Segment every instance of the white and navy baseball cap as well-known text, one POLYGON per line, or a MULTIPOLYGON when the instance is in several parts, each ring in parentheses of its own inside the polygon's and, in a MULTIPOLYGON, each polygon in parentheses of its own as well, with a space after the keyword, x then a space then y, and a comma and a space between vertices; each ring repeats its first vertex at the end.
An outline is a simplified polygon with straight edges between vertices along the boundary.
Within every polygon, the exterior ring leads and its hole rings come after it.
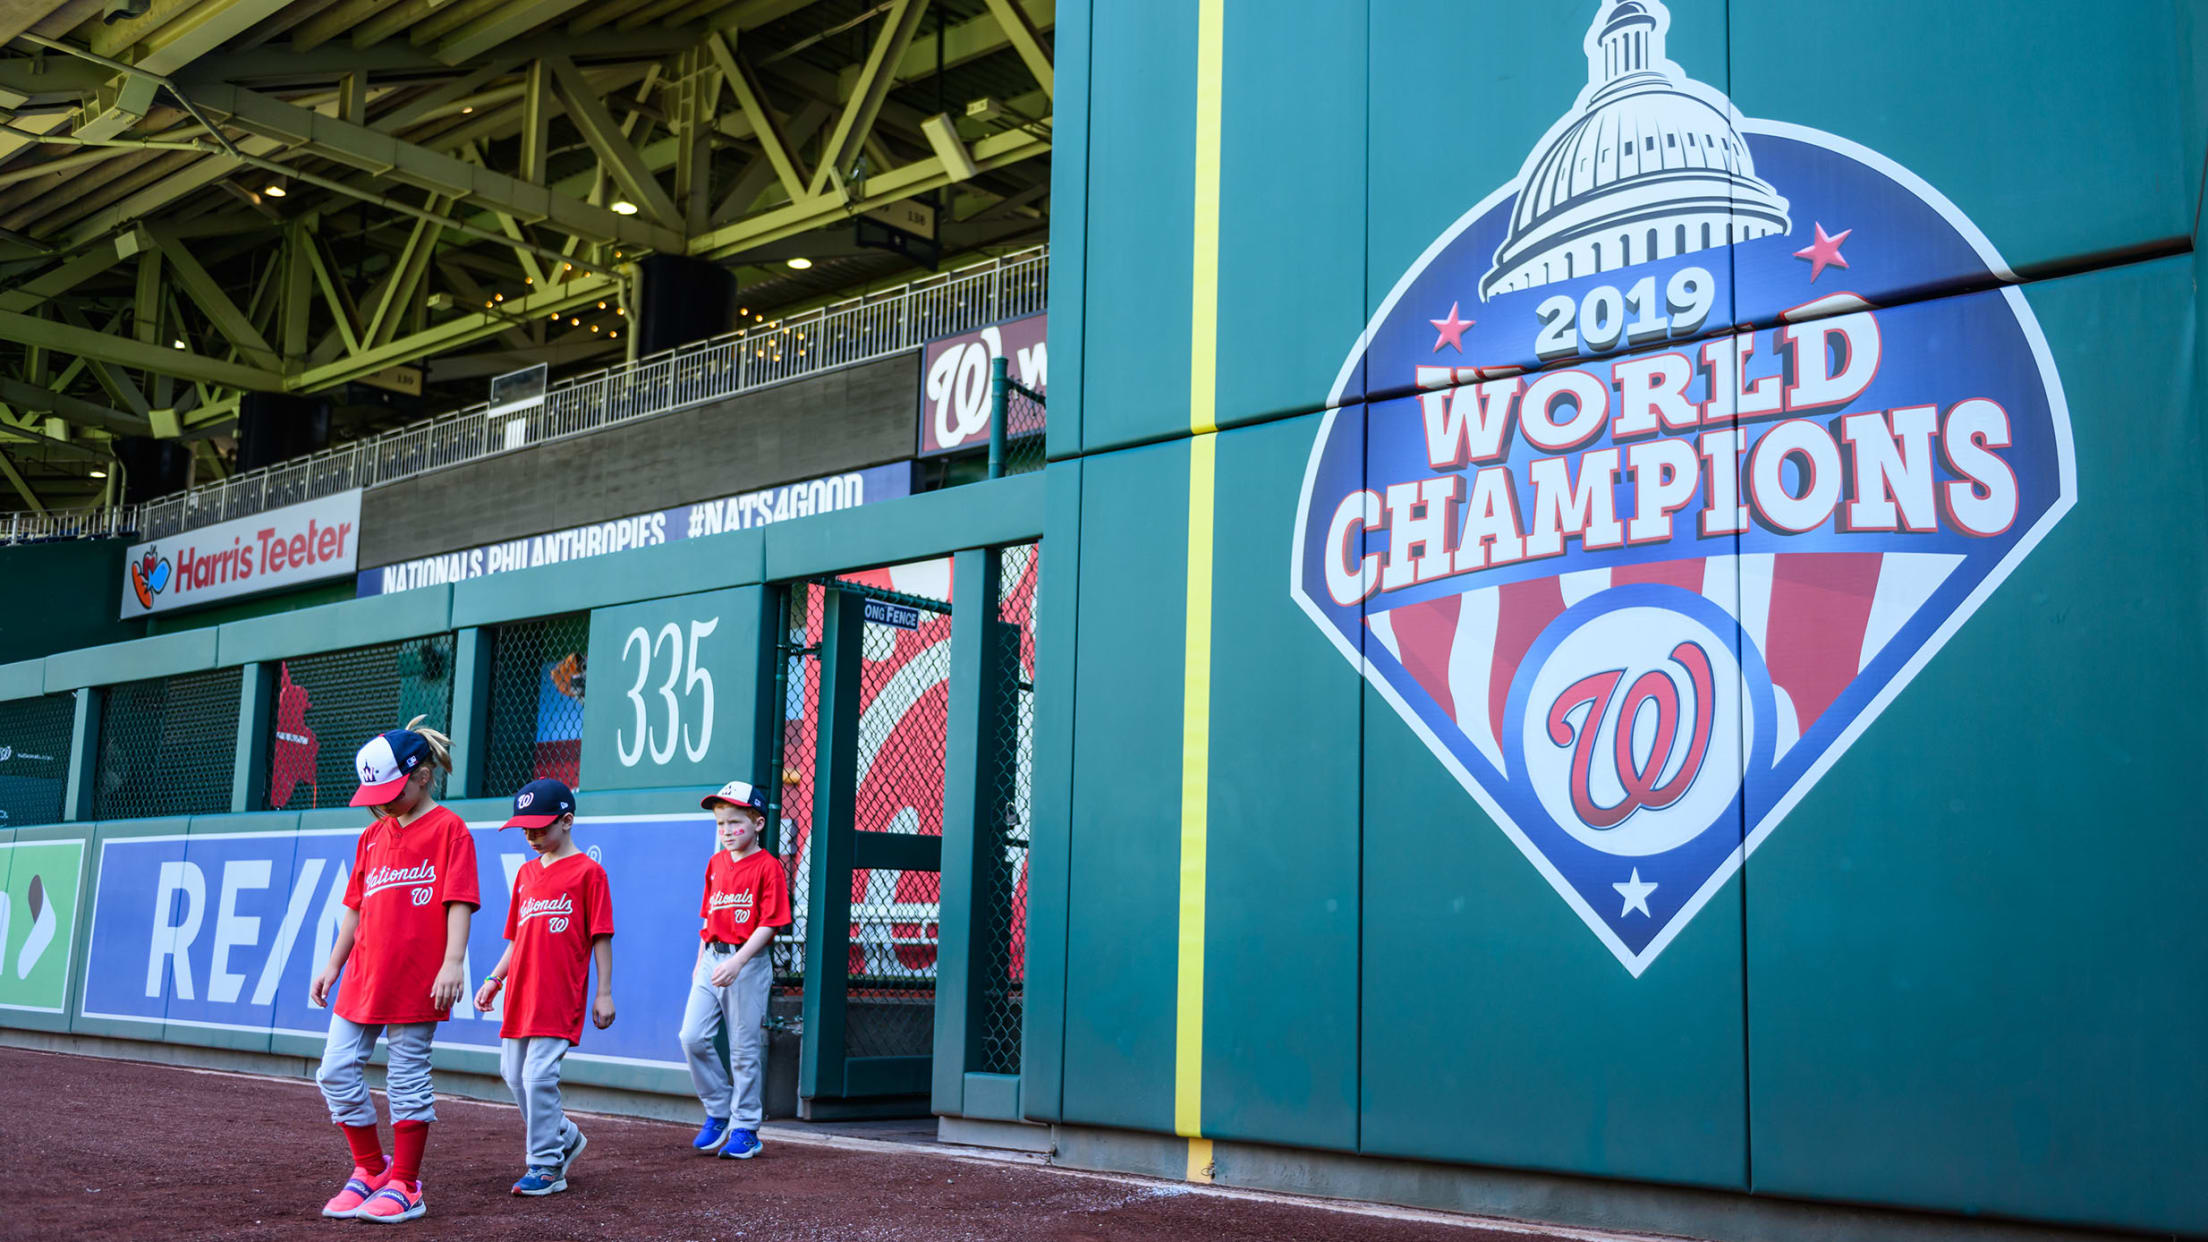
POLYGON ((356 756, 355 766, 362 784, 349 803, 355 807, 385 805, 395 800, 403 790, 406 781, 419 765, 431 757, 431 751, 426 739, 411 730, 399 729, 380 734, 361 747, 356 756))
POLYGON ((554 778, 540 778, 525 785, 514 797, 512 817, 500 828, 519 827, 526 829, 544 828, 576 808, 575 793, 564 783, 554 778))
POLYGON ((764 814, 766 809, 766 801, 762 792, 751 784, 740 781, 730 781, 715 792, 701 799, 701 807, 710 810, 718 803, 751 810, 764 814))

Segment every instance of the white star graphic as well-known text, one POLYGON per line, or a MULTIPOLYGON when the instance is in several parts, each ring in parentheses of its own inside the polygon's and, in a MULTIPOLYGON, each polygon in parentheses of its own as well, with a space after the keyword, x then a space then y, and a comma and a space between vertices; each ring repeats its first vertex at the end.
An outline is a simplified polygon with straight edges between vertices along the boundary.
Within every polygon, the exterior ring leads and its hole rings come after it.
POLYGON ((1636 867, 1628 881, 1615 883, 1611 886, 1624 897, 1624 904, 1620 914, 1621 918, 1636 911, 1646 916, 1652 917, 1647 901, 1649 895, 1659 887, 1658 883, 1641 881, 1636 867))

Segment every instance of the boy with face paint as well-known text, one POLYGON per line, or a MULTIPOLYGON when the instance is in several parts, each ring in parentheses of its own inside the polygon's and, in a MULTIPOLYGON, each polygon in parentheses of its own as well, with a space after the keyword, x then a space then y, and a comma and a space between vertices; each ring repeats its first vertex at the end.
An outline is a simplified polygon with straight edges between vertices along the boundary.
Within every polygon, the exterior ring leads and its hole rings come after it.
POLYGON ((355 1167, 341 1191, 324 1205, 323 1216, 395 1223, 417 1219, 427 1212, 418 1172, 434 1110, 429 1057, 434 1030, 465 990, 464 960, 471 914, 480 903, 473 840, 459 816, 437 804, 432 792, 438 770, 451 771, 449 739, 416 719, 370 740, 355 756, 361 785, 350 804, 371 809, 375 820, 360 836, 344 899, 345 910, 329 958, 311 985, 310 1002, 320 1007, 343 974, 316 1079, 351 1151, 355 1167), (380 1035, 388 1046, 387 1093, 392 1121, 393 1153, 387 1161, 378 1138, 376 1113, 362 1072, 380 1035))
POLYGON ((566 1174, 588 1141, 561 1109, 559 1086, 563 1058, 582 1035, 585 991, 594 964, 597 982, 591 1017, 598 1029, 607 1029, 616 1017, 610 982, 613 927, 608 879, 600 865, 572 843, 576 796, 563 782, 547 778, 528 783, 514 798, 513 815, 501 828, 520 827, 538 856, 518 868, 504 930, 509 946, 474 996, 478 1011, 488 1012, 510 980, 501 1027, 501 1069, 523 1115, 526 1156, 525 1174, 510 1188, 514 1195, 537 1197, 566 1190, 566 1174))
POLYGON ((765 819, 765 799, 757 787, 734 780, 700 802, 715 815, 718 848, 708 863, 700 910, 703 926, 680 1038, 707 1121, 692 1143, 698 1153, 746 1160, 760 1152, 757 1131, 763 1119, 763 1044, 772 973, 768 951, 778 930, 791 924, 786 875, 779 860, 759 846, 765 819), (729 1050, 725 1063, 716 1049, 715 1035, 725 1030, 729 1050))

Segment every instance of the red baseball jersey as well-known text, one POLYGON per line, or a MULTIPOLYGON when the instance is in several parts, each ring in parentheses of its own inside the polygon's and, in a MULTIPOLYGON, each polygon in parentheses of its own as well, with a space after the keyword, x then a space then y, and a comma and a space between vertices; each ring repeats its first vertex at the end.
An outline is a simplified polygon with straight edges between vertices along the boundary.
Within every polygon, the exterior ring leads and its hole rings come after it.
POLYGON ((504 934, 514 944, 505 991, 501 1037, 556 1036, 578 1044, 583 1028, 593 939, 614 933, 608 879, 602 867, 585 854, 579 853, 547 863, 543 858, 531 859, 518 870, 504 934))
POLYGON ((344 902, 360 914, 359 927, 338 996, 336 1013, 362 1025, 444 1021, 450 1012, 432 1007, 431 990, 445 956, 448 904, 480 905, 475 847, 465 823, 449 809, 440 807, 403 826, 393 819, 382 819, 361 834, 344 902))
POLYGON ((787 881, 781 861, 762 849, 739 859, 725 850, 716 850, 708 864, 699 915, 705 920, 700 939, 717 940, 734 945, 742 945, 760 927, 786 928, 791 923, 787 881))

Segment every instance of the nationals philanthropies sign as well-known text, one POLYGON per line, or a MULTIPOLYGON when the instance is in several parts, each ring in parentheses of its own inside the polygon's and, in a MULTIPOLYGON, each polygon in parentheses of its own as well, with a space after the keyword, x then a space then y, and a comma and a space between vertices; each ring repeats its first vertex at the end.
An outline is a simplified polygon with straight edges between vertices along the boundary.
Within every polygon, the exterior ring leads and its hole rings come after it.
POLYGON ((351 575, 356 565, 361 492, 356 490, 206 527, 131 547, 125 564, 121 594, 121 616, 125 619, 351 575))
POLYGON ((1370 391, 1413 394, 1330 415, 1315 440, 1303 492, 1290 590, 1626 968, 1638 976, 2075 500, 2068 410, 2042 334, 2012 274, 1980 232, 1935 190, 1879 155, 1813 129, 1747 118, 1664 55, 1670 15, 1657 0, 1605 0, 1584 40, 1589 81, 1509 183, 1459 218, 1401 278, 1344 364, 1337 402, 1362 362, 1370 391))

